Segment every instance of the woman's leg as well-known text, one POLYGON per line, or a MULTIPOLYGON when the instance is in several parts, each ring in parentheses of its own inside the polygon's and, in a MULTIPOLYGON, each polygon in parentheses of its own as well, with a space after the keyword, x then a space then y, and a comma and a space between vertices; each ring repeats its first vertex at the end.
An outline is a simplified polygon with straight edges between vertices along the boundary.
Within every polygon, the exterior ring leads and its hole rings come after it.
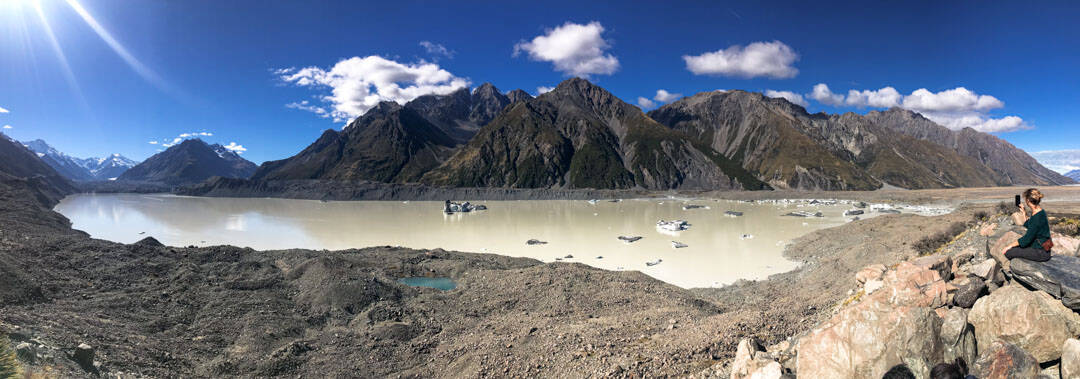
POLYGON ((1040 247, 1026 247, 1028 248, 1013 247, 1005 252, 1004 256, 1009 259, 1020 258, 1038 262, 1044 262, 1050 260, 1050 253, 1044 250, 1040 247))

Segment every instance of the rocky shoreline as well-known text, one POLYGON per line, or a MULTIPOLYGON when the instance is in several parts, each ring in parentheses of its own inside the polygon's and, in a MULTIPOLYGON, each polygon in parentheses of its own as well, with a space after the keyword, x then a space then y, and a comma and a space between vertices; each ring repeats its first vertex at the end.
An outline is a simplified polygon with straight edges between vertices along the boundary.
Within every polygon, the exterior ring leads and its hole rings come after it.
MULTIPOLYGON (((742 281, 723 288, 685 290, 638 273, 605 271, 580 264, 550 263, 494 255, 382 247, 340 251, 259 251, 228 246, 186 248, 162 246, 151 239, 128 245, 93 239, 70 228, 66 219, 52 211, 34 201, 24 192, 6 188, 0 195, 0 223, 0 274, 0 333, 9 336, 25 370, 62 376, 155 377, 194 376, 308 376, 355 377, 558 376, 567 377, 728 376, 741 341, 754 338, 766 346, 789 346, 851 305, 847 301, 865 287, 851 279, 863 267, 878 264, 889 267, 918 256, 910 241, 944 230, 953 222, 966 222, 992 205, 964 206, 943 216, 888 215, 815 232, 796 240, 784 254, 805 263, 801 268, 760 281, 742 281), (450 291, 412 287, 397 282, 398 277, 450 277, 458 286, 450 291)), ((803 369, 780 359, 781 369, 803 369)))

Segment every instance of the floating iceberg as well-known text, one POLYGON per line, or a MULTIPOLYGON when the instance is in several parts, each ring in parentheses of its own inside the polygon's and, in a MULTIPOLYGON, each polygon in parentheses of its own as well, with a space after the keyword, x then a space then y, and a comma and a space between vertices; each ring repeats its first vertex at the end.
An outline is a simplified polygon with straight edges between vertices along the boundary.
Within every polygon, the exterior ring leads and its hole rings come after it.
POLYGON ((662 261, 662 259, 657 259, 656 261, 650 262, 646 262, 646 265, 649 266, 654 266, 660 264, 662 261))
POLYGON ((637 241, 643 238, 644 237, 638 236, 618 236, 617 238, 628 243, 632 243, 637 241))
POLYGON ((676 249, 680 248, 684 248, 688 246, 688 245, 685 244, 677 241, 671 241, 672 245, 672 247, 676 249))
POLYGON ((730 217, 738 217, 743 216, 743 212, 729 210, 724 212, 724 215, 730 217))
POLYGON ((685 230, 689 228, 690 224, 684 220, 677 220, 667 221, 661 219, 656 224, 658 230, 673 232, 677 232, 685 230))

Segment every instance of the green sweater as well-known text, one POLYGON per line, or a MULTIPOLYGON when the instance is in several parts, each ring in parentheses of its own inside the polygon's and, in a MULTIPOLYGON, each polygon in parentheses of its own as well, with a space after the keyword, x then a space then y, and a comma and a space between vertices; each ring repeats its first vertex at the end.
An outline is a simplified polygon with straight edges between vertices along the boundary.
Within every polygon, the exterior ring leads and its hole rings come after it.
POLYGON ((1045 211, 1041 210, 1032 216, 1022 225, 1027 229, 1025 234, 1018 240, 1019 247, 1025 248, 1030 247, 1035 247, 1042 248, 1042 244, 1051 238, 1049 224, 1045 211))

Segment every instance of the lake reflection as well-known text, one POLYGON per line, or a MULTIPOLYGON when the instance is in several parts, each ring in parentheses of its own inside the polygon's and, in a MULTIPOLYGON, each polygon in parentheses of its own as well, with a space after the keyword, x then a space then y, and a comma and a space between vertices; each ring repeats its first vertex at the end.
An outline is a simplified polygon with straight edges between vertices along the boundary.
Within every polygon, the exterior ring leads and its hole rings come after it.
POLYGON ((843 211, 852 208, 848 205, 822 205, 807 207, 708 200, 657 199, 591 203, 584 201, 481 201, 490 209, 467 214, 445 215, 442 202, 361 201, 341 202, 255 198, 211 198, 132 194, 79 194, 64 199, 55 209, 72 220, 74 227, 102 239, 130 244, 149 235, 170 246, 231 244, 263 250, 291 248, 340 249, 385 245, 493 253, 552 261, 579 262, 610 270, 639 270, 664 281, 684 287, 718 286, 740 279, 761 279, 768 275, 793 269, 797 265, 781 257, 784 243, 812 231, 844 223, 843 211), (692 225, 688 230, 668 235, 656 229, 658 219, 684 219, 692 225), (780 215, 795 210, 823 211, 824 218, 800 218, 780 215), (645 237, 629 244, 617 239, 619 235, 645 237), (709 209, 683 210, 686 204, 708 205, 709 209), (744 212, 742 217, 725 217, 725 210, 744 212), (528 239, 538 239, 548 244, 526 245, 528 239), (672 240, 688 246, 675 249, 672 240), (657 265, 647 267, 646 263, 661 260, 657 265))

